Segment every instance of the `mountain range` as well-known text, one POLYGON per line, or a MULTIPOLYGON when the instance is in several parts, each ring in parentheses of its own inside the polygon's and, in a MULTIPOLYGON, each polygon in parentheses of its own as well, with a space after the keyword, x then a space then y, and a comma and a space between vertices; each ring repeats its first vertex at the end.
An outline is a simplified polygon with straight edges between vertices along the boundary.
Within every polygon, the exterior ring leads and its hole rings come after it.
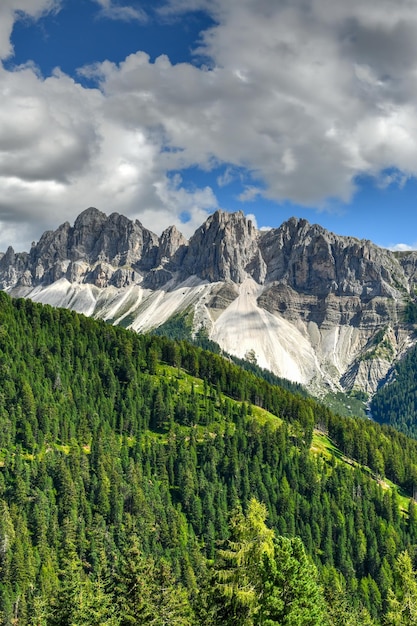
POLYGON ((88 208, 79 215, 72 226, 67 221, 54 231, 46 231, 28 252, 15 252, 10 246, 0 259, 0 288, 15 297, 25 297, 41 303, 67 308, 142 332, 158 328, 174 317, 184 316, 193 335, 201 329, 227 353, 250 360, 284 378, 303 384, 317 394, 328 390, 359 390, 372 394, 391 377, 394 365, 415 345, 415 288, 417 280, 417 252, 397 253, 378 247, 370 241, 337 235, 303 219, 292 218, 275 229, 261 231, 241 212, 218 211, 209 217, 188 241, 173 225, 158 237, 139 222, 115 213, 108 216, 95 208, 88 208))

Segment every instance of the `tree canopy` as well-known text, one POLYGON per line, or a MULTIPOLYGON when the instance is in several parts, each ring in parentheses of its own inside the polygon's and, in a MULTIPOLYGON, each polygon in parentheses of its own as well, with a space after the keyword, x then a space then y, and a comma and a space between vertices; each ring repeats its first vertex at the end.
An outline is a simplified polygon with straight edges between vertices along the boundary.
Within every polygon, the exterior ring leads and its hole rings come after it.
POLYGON ((417 442, 387 427, 369 421, 338 417, 318 402, 260 378, 233 363, 187 342, 136 334, 73 313, 23 300, 13 300, 0 292, 0 622, 8 626, 69 626, 73 624, 191 624, 199 626, 287 623, 309 619, 312 624, 328 619, 330 624, 368 623, 384 624, 396 602, 403 603, 397 559, 404 553, 413 556, 417 537, 417 514, 412 498, 417 472, 417 442))

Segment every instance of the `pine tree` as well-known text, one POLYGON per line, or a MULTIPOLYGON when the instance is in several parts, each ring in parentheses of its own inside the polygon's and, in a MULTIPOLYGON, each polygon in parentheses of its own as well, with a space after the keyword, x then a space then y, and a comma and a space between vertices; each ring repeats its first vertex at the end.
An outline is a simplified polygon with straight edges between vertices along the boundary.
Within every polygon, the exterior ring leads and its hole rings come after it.
POLYGON ((238 624, 242 626, 253 624, 253 619, 259 608, 259 598, 262 592, 263 584, 261 566, 264 555, 272 557, 274 551, 273 542, 274 532, 266 527, 265 521, 267 513, 265 506, 253 498, 249 504, 246 516, 239 510, 231 520, 231 537, 227 543, 227 548, 219 551, 220 562, 217 567, 216 576, 215 600, 218 604, 218 624, 238 624))
POLYGON ((289 539, 285 537, 279 536, 274 539, 274 551, 272 555, 265 552, 261 569, 263 586, 260 601, 260 609, 255 617, 254 624, 265 626, 323 626, 328 623, 326 616, 326 609, 323 594, 317 579, 317 570, 306 554, 303 544, 299 538, 289 539))
POLYGON ((116 608, 112 602, 111 596, 106 592, 103 580, 100 577, 93 581, 86 577, 81 584, 78 595, 75 599, 75 603, 72 614, 71 626, 119 626, 121 622, 116 612, 116 608))
POLYGON ((116 580, 114 591, 115 599, 118 606, 117 612, 120 617, 120 626, 146 625, 151 626, 193 626, 193 616, 187 592, 175 579, 167 562, 162 560, 156 564, 153 558, 144 556, 140 550, 138 538, 133 535, 129 546, 122 558, 122 564, 115 576, 116 580))
POLYGON ((411 558, 408 552, 404 551, 397 557, 395 575, 396 573, 396 583, 395 592, 391 589, 388 591, 386 621, 386 626, 415 626, 417 623, 417 573, 413 568, 411 558))

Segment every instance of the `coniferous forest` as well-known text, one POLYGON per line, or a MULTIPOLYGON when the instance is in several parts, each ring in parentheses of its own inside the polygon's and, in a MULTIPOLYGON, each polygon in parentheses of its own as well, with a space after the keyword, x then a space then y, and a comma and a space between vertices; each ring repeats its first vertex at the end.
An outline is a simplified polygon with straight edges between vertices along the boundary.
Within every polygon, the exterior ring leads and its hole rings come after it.
POLYGON ((415 345, 395 366, 393 380, 379 389, 372 399, 370 407, 374 418, 379 422, 389 424, 408 435, 417 439, 417 371, 416 366, 417 348, 415 345))
POLYGON ((417 512, 413 497, 417 483, 417 442, 389 427, 366 420, 338 417, 316 401, 257 377, 228 360, 189 343, 156 336, 143 336, 60 309, 12 299, 0 292, 0 622, 5 625, 64 626, 190 625, 194 626, 416 624, 417 600, 416 560, 417 512))

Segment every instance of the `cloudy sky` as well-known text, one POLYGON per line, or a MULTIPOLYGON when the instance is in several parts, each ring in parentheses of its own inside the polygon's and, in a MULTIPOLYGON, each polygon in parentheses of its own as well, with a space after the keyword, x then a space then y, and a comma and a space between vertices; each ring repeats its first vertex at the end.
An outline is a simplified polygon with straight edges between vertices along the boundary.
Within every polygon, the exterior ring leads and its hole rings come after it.
POLYGON ((417 247, 417 0, 123 0, 0 0, 0 251, 10 244, 23 251, 47 229, 56 227, 89 206, 139 219, 156 233, 175 222, 188 237, 217 207, 254 216, 259 227, 277 226, 293 215, 319 223, 337 233, 370 239, 381 246, 417 247))

